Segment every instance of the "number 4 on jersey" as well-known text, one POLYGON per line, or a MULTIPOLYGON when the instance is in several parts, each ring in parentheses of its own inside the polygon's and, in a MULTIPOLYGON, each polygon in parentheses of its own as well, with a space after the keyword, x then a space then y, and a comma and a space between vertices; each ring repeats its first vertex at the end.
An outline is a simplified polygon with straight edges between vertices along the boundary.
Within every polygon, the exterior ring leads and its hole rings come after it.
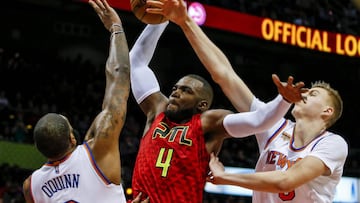
POLYGON ((165 160, 163 163, 163 158, 165 150, 166 150, 165 148, 161 148, 157 159, 156 166, 156 167, 161 168, 162 168, 162 172, 161 176, 164 177, 166 177, 168 172, 168 170, 170 166, 171 158, 172 160, 173 149, 168 149, 167 155, 165 160))

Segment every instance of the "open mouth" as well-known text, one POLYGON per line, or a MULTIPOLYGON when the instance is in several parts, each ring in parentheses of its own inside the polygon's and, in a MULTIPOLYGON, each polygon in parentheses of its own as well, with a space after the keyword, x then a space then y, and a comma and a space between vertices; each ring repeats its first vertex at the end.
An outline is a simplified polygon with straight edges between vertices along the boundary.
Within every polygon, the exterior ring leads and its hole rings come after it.
POLYGON ((178 104, 174 99, 170 99, 168 103, 168 107, 171 107, 169 108, 173 107, 177 107, 178 105, 178 104))
POLYGON ((302 100, 306 105, 307 99, 307 97, 306 96, 302 96, 302 100))
POLYGON ((178 103, 174 100, 176 99, 169 99, 168 105, 169 104, 174 105, 178 105, 178 103))

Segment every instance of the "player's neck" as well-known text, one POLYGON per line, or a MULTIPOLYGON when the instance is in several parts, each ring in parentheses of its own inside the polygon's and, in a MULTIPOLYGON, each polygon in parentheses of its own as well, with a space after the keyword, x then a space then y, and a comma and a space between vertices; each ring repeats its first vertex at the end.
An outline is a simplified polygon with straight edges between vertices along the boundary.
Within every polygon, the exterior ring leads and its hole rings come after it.
POLYGON ((71 145, 71 147, 63 154, 57 157, 52 158, 48 158, 48 161, 51 162, 55 162, 60 161, 69 156, 70 156, 71 153, 75 150, 76 146, 77 145, 71 145))
POLYGON ((294 142, 297 147, 301 147, 306 145, 310 142, 315 138, 323 133, 326 129, 324 124, 322 123, 324 122, 307 122, 302 120, 298 121, 297 119, 293 134, 295 141, 296 142, 294 142))

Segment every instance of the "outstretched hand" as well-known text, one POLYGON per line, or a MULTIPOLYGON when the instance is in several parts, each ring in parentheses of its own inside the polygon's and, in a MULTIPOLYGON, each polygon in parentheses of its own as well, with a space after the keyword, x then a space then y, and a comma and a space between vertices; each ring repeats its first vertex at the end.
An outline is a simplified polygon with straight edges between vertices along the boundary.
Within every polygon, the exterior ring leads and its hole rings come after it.
POLYGON ((301 94, 306 92, 309 90, 308 89, 303 87, 306 85, 302 81, 295 83, 297 84, 293 84, 294 78, 291 76, 289 76, 287 82, 281 82, 279 78, 276 74, 273 74, 272 77, 274 83, 277 87, 279 94, 281 94, 285 100, 289 102, 289 103, 293 103, 301 101, 303 98, 301 94))
POLYGON ((112 32, 111 28, 112 30, 113 25, 120 25, 121 23, 120 17, 118 15, 114 9, 110 6, 106 0, 89 0, 88 2, 93 8, 98 15, 105 27, 105 28, 111 32, 112 32))
POLYGON ((183 0, 147 0, 146 3, 149 7, 145 10, 149 13, 156 14, 160 14, 174 23, 179 25, 183 23, 184 23, 188 16, 187 11, 187 6, 185 1, 183 0))

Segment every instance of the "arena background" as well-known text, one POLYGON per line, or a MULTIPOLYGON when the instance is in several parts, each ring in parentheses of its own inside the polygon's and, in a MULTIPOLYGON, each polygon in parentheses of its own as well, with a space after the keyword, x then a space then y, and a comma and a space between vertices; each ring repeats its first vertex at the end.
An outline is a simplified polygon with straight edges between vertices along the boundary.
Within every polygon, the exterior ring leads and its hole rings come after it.
MULTIPOLYGON (((104 65, 108 50, 109 35, 90 6, 84 3, 67 0, 14 0, 3 2, 0 8, 0 181, 0 202, 24 202, 21 193, 21 182, 36 168, 40 167, 45 160, 32 146, 32 127, 40 116, 50 111, 62 113, 68 116, 80 135, 84 134, 91 121, 100 110, 104 87, 104 65)), ((360 58, 327 53, 267 41, 227 31, 206 27, 202 27, 208 36, 225 52, 236 70, 257 96, 266 101, 276 96, 277 91, 271 80, 271 74, 276 73, 284 80, 289 74, 309 85, 316 80, 328 81, 334 88, 338 89, 344 100, 344 112, 342 118, 330 129, 342 135, 349 143, 350 152, 343 175, 354 177, 360 177, 359 163, 360 151, 358 116, 360 112, 358 98, 360 83, 360 58)), ((211 81, 210 76, 204 69, 182 33, 177 26, 170 24, 160 40, 159 45, 150 66, 155 67, 164 91, 169 93, 173 83, 180 77, 188 73, 200 74, 211 81)), ((144 117, 132 96, 129 101, 128 119, 120 140, 123 169, 124 184, 126 188, 131 187, 131 174, 144 121, 144 117)), ((345 1, 341 4, 332 4, 327 1, 320 1, 328 13, 332 11, 336 19, 314 24, 322 29, 356 36, 360 35, 359 14, 350 1, 345 1), (356 19, 347 19, 341 15, 344 9, 352 9, 356 19)), ((227 166, 245 167, 254 168, 258 151, 253 137, 242 139, 231 139, 226 141, 220 154, 221 158, 227 166)), ((130 49, 145 25, 135 18, 131 12, 118 9, 119 14, 122 18, 130 49)), ((203 202, 250 202, 250 198, 217 194, 206 194, 203 202)), ((264 3, 271 1, 214 1, 208 0, 203 3, 230 9, 234 2, 247 4, 264 3)), ((216 95, 213 107, 233 108, 216 84, 212 83, 215 88, 216 95)), ((286 1, 274 1, 263 10, 270 10, 284 6, 295 10, 300 9, 286 1)), ((245 9, 241 7, 239 11, 265 17, 275 17, 272 12, 261 12, 250 6, 245 9)), ((297 12, 289 13, 298 16, 297 12)))

